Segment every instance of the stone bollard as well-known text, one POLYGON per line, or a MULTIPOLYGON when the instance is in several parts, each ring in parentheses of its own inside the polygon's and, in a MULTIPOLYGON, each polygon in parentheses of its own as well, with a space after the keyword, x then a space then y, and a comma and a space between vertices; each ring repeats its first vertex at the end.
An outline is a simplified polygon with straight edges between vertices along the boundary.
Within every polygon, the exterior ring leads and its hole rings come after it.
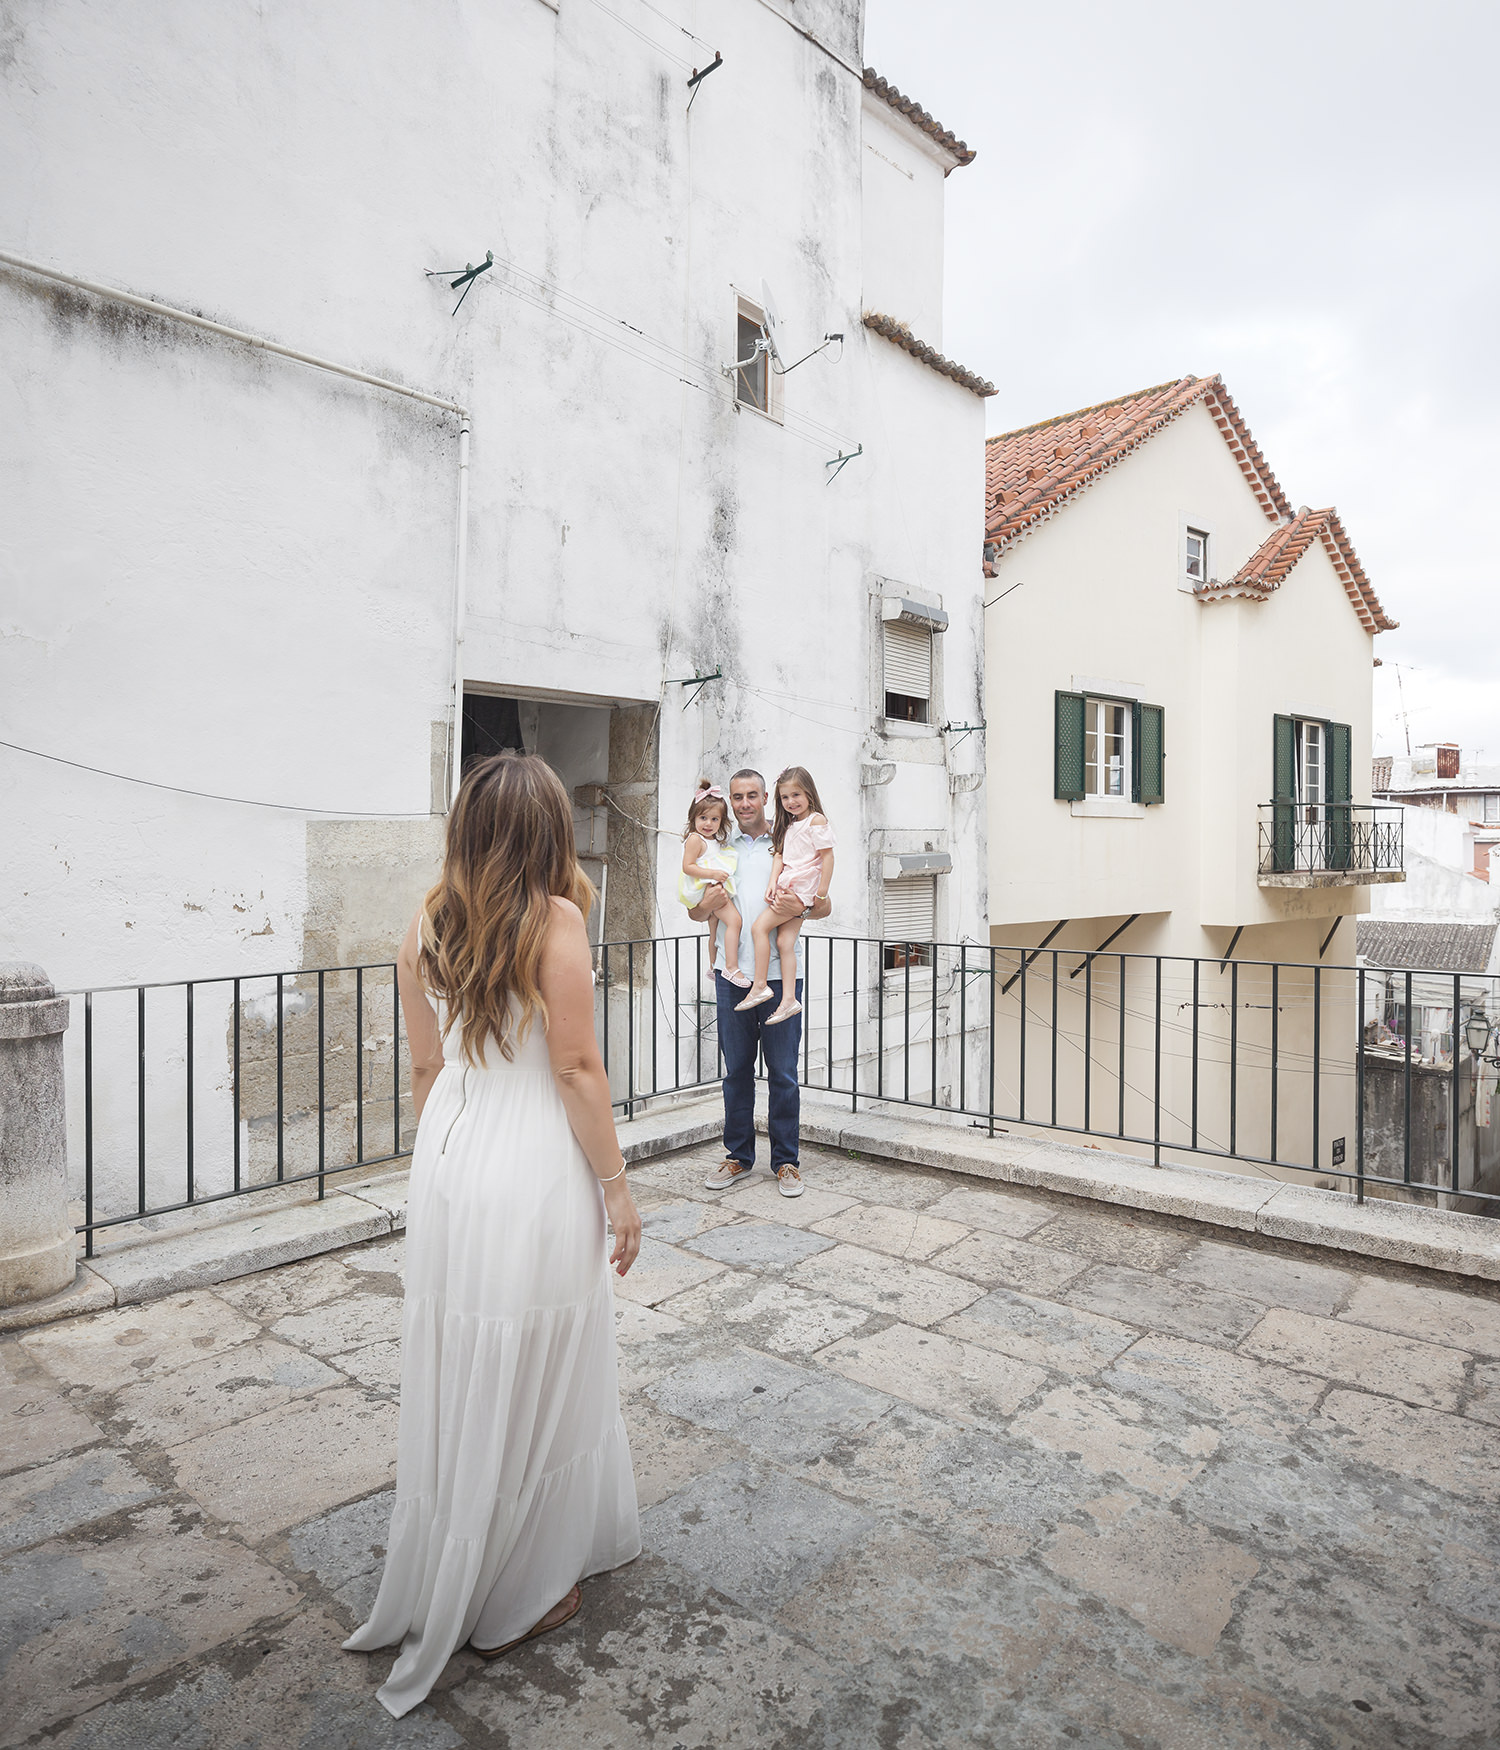
POLYGON ((69 999, 58 997, 43 969, 30 963, 0 963, 0 1308, 45 1298, 70 1287, 76 1276, 76 1238, 68 1214, 66 1122, 62 1036, 69 1023, 69 999))

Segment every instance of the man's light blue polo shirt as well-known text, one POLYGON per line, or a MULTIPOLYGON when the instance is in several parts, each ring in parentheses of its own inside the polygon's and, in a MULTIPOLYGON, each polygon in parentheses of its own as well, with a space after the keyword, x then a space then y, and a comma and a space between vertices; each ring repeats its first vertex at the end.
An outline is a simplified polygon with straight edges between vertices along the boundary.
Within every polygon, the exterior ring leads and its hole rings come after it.
MULTIPOLYGON (((765 894, 771 879, 773 852, 770 831, 750 839, 736 824, 731 830, 728 843, 737 851, 735 903, 743 920, 737 965, 746 976, 754 977, 754 947, 752 928, 755 919, 766 909, 765 894)), ((774 938, 768 980, 779 983, 781 975, 774 938)), ((722 932, 713 968, 725 972, 722 932)), ((796 945, 798 977, 803 975, 803 945, 800 933, 796 945)))

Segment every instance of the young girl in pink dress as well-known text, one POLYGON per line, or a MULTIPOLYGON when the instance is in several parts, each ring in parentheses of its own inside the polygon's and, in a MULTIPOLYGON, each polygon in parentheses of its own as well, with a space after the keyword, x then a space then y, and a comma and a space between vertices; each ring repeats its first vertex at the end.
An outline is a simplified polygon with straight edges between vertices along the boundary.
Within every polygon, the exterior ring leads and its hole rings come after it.
MULTIPOLYGON (((786 768, 776 780, 772 875, 766 895, 767 908, 791 898, 804 910, 827 896, 833 875, 835 835, 822 810, 815 783, 806 768, 795 766, 786 768)), ((774 993, 767 983, 773 932, 779 955, 783 991, 781 1003, 764 1024, 777 1024, 802 1011, 796 996, 796 945, 803 917, 780 918, 769 908, 758 915, 751 926, 755 952, 754 982, 746 998, 735 1007, 744 1011, 772 1000, 774 993)))

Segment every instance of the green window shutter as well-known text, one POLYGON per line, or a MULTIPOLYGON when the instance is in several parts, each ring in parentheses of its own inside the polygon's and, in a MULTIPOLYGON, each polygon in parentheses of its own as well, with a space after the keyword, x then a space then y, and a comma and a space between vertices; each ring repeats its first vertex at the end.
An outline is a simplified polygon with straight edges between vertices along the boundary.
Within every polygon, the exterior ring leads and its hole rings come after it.
POLYGON ((1277 715, 1274 719, 1273 786, 1272 800, 1279 803, 1294 803, 1296 798, 1296 765, 1294 720, 1290 717, 1277 715))
POLYGON ((1351 729, 1348 725, 1330 722, 1326 726, 1327 798, 1330 803, 1345 804, 1352 802, 1351 729))
POLYGON ((1274 718, 1273 752, 1273 869, 1279 873, 1293 869, 1295 858, 1296 747, 1294 719, 1279 715, 1274 718))
POLYGON ((1353 838, 1352 807, 1351 730, 1349 725, 1329 722, 1325 724, 1325 744, 1327 812, 1327 867, 1336 870, 1347 870, 1352 866, 1353 838))
POLYGON ((1134 708, 1134 800, 1149 805, 1162 803, 1164 799, 1164 710, 1161 706, 1137 703, 1134 708))
POLYGON ((1055 695, 1055 739, 1054 794, 1057 799, 1070 800, 1082 799, 1085 793, 1084 780, 1085 702, 1083 695, 1058 691, 1055 695))

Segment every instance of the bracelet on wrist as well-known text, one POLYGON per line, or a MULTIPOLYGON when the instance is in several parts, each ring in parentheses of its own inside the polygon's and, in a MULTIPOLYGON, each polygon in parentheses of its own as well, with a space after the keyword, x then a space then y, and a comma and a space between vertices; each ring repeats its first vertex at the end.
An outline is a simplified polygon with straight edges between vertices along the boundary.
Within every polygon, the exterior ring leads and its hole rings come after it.
POLYGON ((623 1162, 621 1168, 616 1172, 606 1177, 600 1178, 598 1182, 602 1185, 609 1183, 623 1175, 626 1170, 626 1166, 623 1162))

